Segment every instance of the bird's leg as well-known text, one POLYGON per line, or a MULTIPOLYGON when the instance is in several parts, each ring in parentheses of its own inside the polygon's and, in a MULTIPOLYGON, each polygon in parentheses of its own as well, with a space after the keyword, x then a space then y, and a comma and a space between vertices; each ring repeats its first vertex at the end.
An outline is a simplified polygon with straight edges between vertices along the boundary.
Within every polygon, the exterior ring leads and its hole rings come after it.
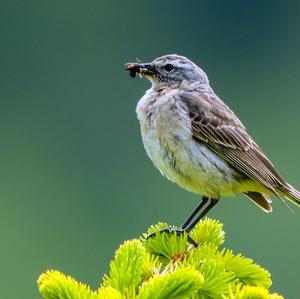
POLYGON ((219 199, 215 199, 211 198, 210 201, 210 202, 206 208, 197 216, 195 220, 186 227, 185 227, 184 231, 186 231, 188 233, 192 230, 199 221, 208 213, 211 208, 217 204, 218 200, 219 199))
MULTIPOLYGON (((179 229, 175 229, 166 228, 160 231, 160 233, 175 233, 178 235, 180 235, 184 233, 187 233, 188 237, 187 239, 189 243, 190 243, 196 247, 198 246, 198 243, 190 237, 189 233, 194 227, 208 212, 218 201, 217 199, 211 199, 210 203, 208 205, 196 218, 192 223, 192 221, 205 205, 208 201, 210 199, 206 197, 202 197, 202 201, 201 202, 187 219, 179 229)), ((149 236, 148 237, 147 239, 155 237, 156 233, 154 233, 149 236)))
POLYGON ((208 201, 208 198, 203 196, 202 199, 202 201, 200 203, 192 213, 186 220, 182 225, 181 228, 183 230, 185 230, 186 226, 187 228, 189 224, 190 224, 193 219, 197 214, 203 207, 208 201))

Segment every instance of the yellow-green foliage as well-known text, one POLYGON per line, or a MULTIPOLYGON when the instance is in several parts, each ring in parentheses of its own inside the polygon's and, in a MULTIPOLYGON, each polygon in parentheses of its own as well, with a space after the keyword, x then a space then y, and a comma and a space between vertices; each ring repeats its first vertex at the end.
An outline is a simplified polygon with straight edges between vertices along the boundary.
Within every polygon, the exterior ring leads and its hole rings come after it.
POLYGON ((279 295, 270 293, 271 280, 269 272, 256 264, 250 259, 244 257, 240 254, 234 254, 231 250, 219 247, 223 244, 225 235, 221 224, 216 220, 206 219, 199 222, 190 234, 200 245, 196 248, 188 243, 188 237, 185 233, 180 235, 166 232, 160 234, 160 230, 168 226, 163 222, 149 228, 148 232, 139 239, 127 241, 120 246, 110 264, 109 274, 103 277, 103 281, 98 290, 92 291, 89 286, 78 282, 72 278, 54 270, 50 270, 42 274, 38 281, 39 291, 45 299, 182 299, 269 299, 284 299, 279 295), (153 233, 157 233, 149 239, 146 238, 153 233))
POLYGON ((77 281, 71 277, 63 274, 57 271, 50 270, 40 276, 38 282, 39 289, 43 296, 48 299, 71 299, 69 298, 76 299, 84 298, 86 299, 90 299, 94 298, 93 293, 90 288, 90 287, 77 281))

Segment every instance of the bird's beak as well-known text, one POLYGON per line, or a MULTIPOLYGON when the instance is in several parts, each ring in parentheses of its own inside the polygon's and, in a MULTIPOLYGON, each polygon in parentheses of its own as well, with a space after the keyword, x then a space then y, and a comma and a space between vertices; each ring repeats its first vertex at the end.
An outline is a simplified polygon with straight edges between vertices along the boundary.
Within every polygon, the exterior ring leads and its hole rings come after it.
POLYGON ((157 72, 153 66, 152 66, 148 63, 128 63, 126 64, 125 65, 125 69, 129 71, 130 76, 134 78, 135 77, 137 73, 141 75, 150 76, 154 75, 157 72))

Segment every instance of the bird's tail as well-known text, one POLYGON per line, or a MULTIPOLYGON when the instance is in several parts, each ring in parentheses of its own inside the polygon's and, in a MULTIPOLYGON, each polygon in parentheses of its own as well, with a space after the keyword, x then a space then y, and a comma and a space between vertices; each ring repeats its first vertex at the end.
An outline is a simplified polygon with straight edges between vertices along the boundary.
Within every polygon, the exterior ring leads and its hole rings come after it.
POLYGON ((280 194, 281 195, 286 198, 290 201, 296 205, 300 207, 300 192, 294 188, 294 187, 287 183, 285 185, 281 186, 279 190, 280 194))

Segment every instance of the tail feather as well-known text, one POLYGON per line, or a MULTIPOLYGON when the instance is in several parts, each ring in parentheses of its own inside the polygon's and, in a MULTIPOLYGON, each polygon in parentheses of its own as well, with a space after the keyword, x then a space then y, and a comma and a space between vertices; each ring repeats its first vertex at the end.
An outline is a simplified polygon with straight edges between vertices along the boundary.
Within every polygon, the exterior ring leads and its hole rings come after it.
POLYGON ((265 212, 268 213, 272 212, 271 200, 268 195, 263 193, 257 192, 244 192, 245 195, 260 208, 265 212))
POLYGON ((281 195, 285 197, 289 200, 296 205, 300 207, 300 192, 294 188, 294 187, 287 183, 285 185, 280 187, 281 195))

